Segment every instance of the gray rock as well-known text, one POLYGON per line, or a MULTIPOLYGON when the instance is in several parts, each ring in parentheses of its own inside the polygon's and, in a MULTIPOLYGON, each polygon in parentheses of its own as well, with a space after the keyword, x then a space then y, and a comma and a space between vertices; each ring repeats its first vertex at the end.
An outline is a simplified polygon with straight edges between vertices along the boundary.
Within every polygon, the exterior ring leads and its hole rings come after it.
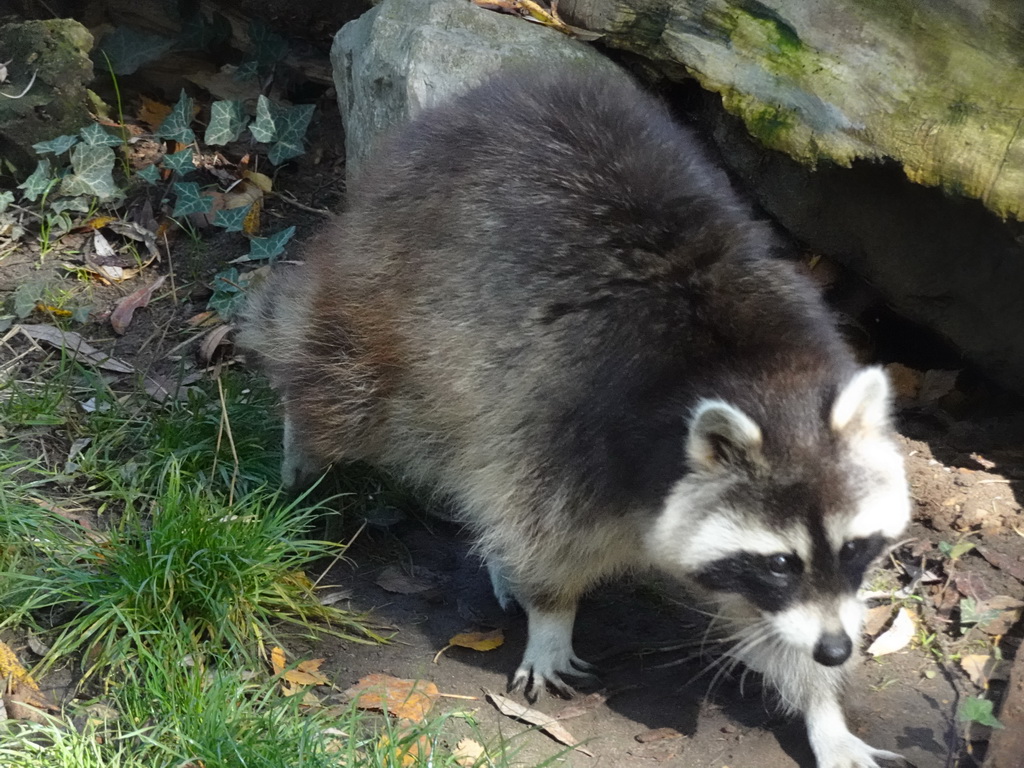
POLYGON ((88 109, 87 86, 93 76, 93 66, 88 54, 92 46, 93 37, 84 26, 68 18, 44 21, 31 21, 0 26, 0 62, 7 62, 8 81, 0 85, 0 90, 9 97, 0 97, 0 157, 14 166, 21 179, 35 168, 37 157, 31 145, 64 134, 74 134, 92 122, 88 109), (21 94, 31 81, 31 86, 21 98, 8 98, 21 94))
POLYGON ((784 228, 813 250, 827 255, 871 282, 896 313, 936 332, 995 381, 1010 390, 1024 393, 1024 225, 1001 221, 977 201, 960 199, 911 183, 897 167, 862 162, 849 169, 824 164, 813 171, 779 152, 767 150, 754 142, 737 119, 717 108, 707 110, 715 138, 727 164, 741 177, 743 185, 784 228))
POLYGON ((556 31, 518 18, 482 9, 465 0, 386 0, 357 19, 345 25, 335 38, 331 54, 335 83, 346 132, 347 173, 351 176, 383 130, 405 121, 420 110, 460 93, 485 80, 488 75, 502 68, 567 64, 606 70, 610 76, 626 76, 622 70, 589 46, 556 31))

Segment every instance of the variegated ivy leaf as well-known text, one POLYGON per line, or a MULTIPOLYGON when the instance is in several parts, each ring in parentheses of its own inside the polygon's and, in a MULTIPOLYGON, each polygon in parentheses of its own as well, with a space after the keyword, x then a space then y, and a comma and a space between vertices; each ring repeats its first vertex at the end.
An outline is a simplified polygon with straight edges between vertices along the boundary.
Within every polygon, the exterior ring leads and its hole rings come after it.
POLYGON ((285 246, 295 232, 295 226, 291 226, 268 237, 254 237, 250 239, 250 252, 244 256, 231 263, 240 262, 266 260, 273 260, 283 252, 285 246))
POLYGON ((38 161, 37 166, 33 173, 20 184, 17 188, 23 190, 23 195, 26 200, 34 202, 47 191, 54 181, 50 171, 50 161, 47 159, 42 159, 38 161))
POLYGON ((214 291, 208 302, 207 308, 215 311, 225 320, 230 319, 243 305, 245 301, 245 294, 241 288, 241 279, 238 269, 233 266, 213 276, 212 287, 214 291))
POLYGON ((209 145, 223 145, 238 139, 248 123, 249 119, 241 101, 217 101, 212 103, 210 121, 204 136, 204 142, 209 145))
POLYGON ((161 178, 159 170, 155 164, 152 164, 136 171, 136 175, 145 181, 150 184, 157 184, 161 178))
POLYGON ((71 156, 72 173, 64 177, 61 184, 61 193, 68 196, 91 195, 104 200, 109 199, 117 195, 119 191, 112 177, 112 171, 115 161, 114 151, 109 146, 93 146, 80 143, 74 147, 71 156))
POLYGON ((221 209, 216 212, 213 222, 215 226, 223 227, 228 232, 242 231, 245 219, 253 205, 248 205, 230 209, 221 209))
POLYGON ((166 155, 162 158, 162 165, 167 168, 182 175, 186 175, 196 169, 194 162, 194 153, 191 147, 188 147, 178 152, 166 155))
POLYGON ((119 146, 124 143, 123 139, 119 136, 110 133, 95 122, 80 130, 80 134, 84 143, 91 146, 119 146))
POLYGON ((92 208, 92 204, 90 198, 83 196, 76 196, 78 197, 62 198, 53 201, 51 208, 55 213, 59 213, 70 210, 81 213, 88 213, 92 208))
POLYGON ((105 70, 108 64, 115 75, 126 75, 131 74, 144 64, 160 57, 174 45, 174 40, 129 27, 119 27, 101 40, 96 57, 97 61, 105 70))
POLYGON ((167 116, 156 132, 157 137, 180 142, 184 144, 191 144, 195 139, 195 135, 190 126, 192 120, 193 104, 192 100, 182 88, 178 101, 172 109, 171 113, 167 116))
POLYGON ((285 55, 288 47, 285 39, 260 20, 254 19, 250 24, 249 30, 250 54, 251 58, 243 63, 243 67, 250 67, 254 74, 268 73, 272 71, 274 67, 285 55))
POLYGON ((32 145, 33 150, 38 154, 52 153, 55 155, 59 155, 65 152, 75 145, 79 140, 77 136, 71 135, 62 135, 45 142, 40 142, 32 145))
POLYGON ((299 105, 289 106, 276 104, 262 95, 258 99, 256 120, 250 128, 251 133, 257 141, 272 144, 268 152, 268 158, 274 165, 304 153, 303 140, 312 116, 314 105, 299 105))
POLYGON ((4 213, 10 204, 14 202, 15 198, 13 192, 5 190, 0 192, 0 214, 4 213))
POLYGON ((213 201, 211 197, 201 193, 199 184, 195 182, 177 182, 172 186, 177 197, 173 215, 177 217, 195 213, 206 213, 210 211, 213 201))

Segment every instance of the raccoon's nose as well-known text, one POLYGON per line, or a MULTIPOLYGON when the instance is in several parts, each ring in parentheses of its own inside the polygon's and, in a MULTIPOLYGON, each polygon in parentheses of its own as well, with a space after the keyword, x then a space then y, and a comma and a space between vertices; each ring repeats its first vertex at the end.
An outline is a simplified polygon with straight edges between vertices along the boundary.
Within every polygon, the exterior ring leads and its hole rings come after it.
POLYGON ((849 636, 844 632, 822 634, 815 647, 813 655, 815 661, 825 666, 837 666, 843 664, 850 656, 852 652, 852 642, 849 636))

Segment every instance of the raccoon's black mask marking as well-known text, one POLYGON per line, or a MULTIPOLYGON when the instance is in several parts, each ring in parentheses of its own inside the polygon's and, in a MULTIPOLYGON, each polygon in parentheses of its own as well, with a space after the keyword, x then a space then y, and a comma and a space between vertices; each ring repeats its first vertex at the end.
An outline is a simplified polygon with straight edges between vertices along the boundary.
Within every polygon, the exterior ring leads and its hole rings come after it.
POLYGON ((743 552, 709 563, 697 574, 696 580, 701 586, 713 591, 739 594, 766 612, 776 613, 804 600, 812 600, 825 594, 836 594, 856 592, 868 567, 887 545, 883 536, 874 536, 846 541, 838 553, 818 550, 809 567, 796 555, 789 553, 763 554, 743 552))

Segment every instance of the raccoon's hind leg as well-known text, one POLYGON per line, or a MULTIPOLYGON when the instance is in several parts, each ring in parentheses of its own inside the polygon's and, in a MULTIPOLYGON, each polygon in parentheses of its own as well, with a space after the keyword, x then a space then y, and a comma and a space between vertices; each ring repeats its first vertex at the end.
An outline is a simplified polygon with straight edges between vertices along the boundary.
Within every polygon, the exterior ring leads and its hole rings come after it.
POLYGON ((485 560, 493 592, 495 597, 504 612, 512 612, 516 605, 522 605, 511 582, 506 575, 502 565, 492 557, 485 560))
POLYGON ((528 700, 533 701, 548 688, 567 698, 573 695, 573 689, 562 677, 578 678, 585 682, 597 681, 596 676, 592 674, 593 666, 577 657, 572 646, 572 633, 577 607, 576 601, 547 605, 528 598, 520 601, 527 612, 528 622, 528 640, 523 659, 509 686, 510 691, 523 689, 528 700))

